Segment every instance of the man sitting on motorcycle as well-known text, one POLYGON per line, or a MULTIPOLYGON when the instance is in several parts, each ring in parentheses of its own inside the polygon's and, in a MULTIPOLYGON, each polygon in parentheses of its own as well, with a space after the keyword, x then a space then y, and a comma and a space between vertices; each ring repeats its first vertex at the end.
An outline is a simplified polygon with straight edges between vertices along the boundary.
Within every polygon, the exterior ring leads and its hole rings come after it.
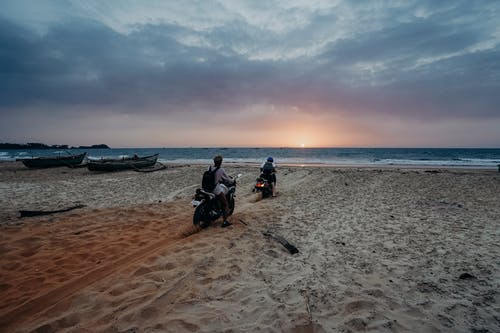
POLYGON ((261 170, 261 177, 267 180, 271 183, 272 187, 272 196, 276 198, 276 167, 274 163, 274 159, 272 157, 268 157, 265 162, 261 165, 260 172, 261 170))
POLYGON ((235 180, 227 175, 225 171, 221 166, 223 160, 222 156, 218 155, 213 158, 214 166, 210 166, 210 171, 215 170, 214 177, 215 183, 215 187, 212 193, 214 193, 220 201, 222 205, 223 211, 223 220, 222 227, 226 227, 232 224, 226 219, 229 215, 229 209, 227 200, 226 195, 229 190, 227 186, 233 185, 235 184, 235 180))

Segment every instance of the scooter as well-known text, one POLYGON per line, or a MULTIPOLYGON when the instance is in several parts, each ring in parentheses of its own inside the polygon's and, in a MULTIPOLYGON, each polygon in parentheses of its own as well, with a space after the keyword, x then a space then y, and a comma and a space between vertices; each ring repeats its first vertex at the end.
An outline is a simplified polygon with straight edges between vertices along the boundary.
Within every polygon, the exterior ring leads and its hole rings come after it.
POLYGON ((261 176, 256 179, 256 182, 254 187, 252 191, 255 192, 262 192, 262 197, 264 198, 268 197, 272 195, 273 185, 270 181, 266 179, 261 175, 261 176))

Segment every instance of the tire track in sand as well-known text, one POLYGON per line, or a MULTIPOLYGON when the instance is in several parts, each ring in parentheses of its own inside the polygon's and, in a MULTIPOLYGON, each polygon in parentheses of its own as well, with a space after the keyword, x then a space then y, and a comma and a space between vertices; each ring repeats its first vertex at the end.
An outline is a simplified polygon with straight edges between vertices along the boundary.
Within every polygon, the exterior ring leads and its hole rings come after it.
MULTIPOLYGON (((179 223, 179 221, 184 221, 190 218, 191 211, 183 211, 167 218, 169 227, 173 225, 175 226, 169 236, 161 240, 147 246, 141 248, 107 265, 101 266, 89 271, 85 274, 28 301, 3 314, 0 318, 0 331, 9 331, 9 328, 13 328, 15 323, 20 323, 33 318, 37 314, 54 306, 78 292, 107 277, 116 272, 131 266, 165 250, 179 242, 184 238, 181 233, 182 229, 186 227, 186 223, 179 223)), ((183 202, 182 206, 186 205, 183 202)))

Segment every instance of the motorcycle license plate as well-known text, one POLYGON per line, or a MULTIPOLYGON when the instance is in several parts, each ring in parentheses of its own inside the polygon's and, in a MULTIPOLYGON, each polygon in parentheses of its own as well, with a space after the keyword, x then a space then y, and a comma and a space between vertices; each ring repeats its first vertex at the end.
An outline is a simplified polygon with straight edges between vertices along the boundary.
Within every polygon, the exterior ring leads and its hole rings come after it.
POLYGON ((201 201, 193 200, 191 201, 193 202, 191 202, 194 208, 195 207, 196 207, 201 204, 201 201))

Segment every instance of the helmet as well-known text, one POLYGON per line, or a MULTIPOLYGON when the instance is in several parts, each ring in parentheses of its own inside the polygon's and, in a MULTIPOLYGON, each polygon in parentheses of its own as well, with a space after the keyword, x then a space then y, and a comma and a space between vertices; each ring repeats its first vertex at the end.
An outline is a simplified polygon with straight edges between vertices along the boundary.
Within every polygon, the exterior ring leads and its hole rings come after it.
POLYGON ((267 157, 267 162, 273 162, 273 160, 274 162, 273 157, 269 157, 271 156, 267 157))
POLYGON ((223 158, 222 156, 218 155, 214 157, 213 160, 215 165, 218 166, 216 165, 220 166, 222 162, 223 158))

